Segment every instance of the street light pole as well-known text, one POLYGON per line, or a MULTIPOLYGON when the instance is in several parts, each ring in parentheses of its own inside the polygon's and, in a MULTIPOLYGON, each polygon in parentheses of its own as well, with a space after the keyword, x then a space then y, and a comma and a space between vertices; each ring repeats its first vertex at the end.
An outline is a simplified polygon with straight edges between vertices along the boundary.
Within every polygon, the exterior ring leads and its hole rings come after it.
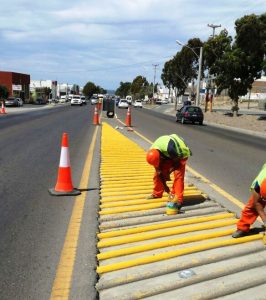
POLYGON ((200 47, 199 65, 198 71, 197 86, 196 104, 198 107, 200 103, 199 104, 200 94, 200 81, 202 66, 202 61, 203 47, 200 47))
POLYGON ((155 87, 156 73, 156 69, 158 66, 158 64, 153 64, 154 70, 154 74, 153 89, 153 100, 154 98, 155 87))
POLYGON ((199 106, 200 92, 200 82, 202 66, 202 65, 203 47, 200 47, 200 55, 199 55, 195 52, 193 48, 192 48, 187 45, 185 45, 178 40, 176 40, 176 43, 180 45, 188 48, 197 56, 198 60, 198 68, 197 85, 197 90, 196 101, 196 105, 199 106))

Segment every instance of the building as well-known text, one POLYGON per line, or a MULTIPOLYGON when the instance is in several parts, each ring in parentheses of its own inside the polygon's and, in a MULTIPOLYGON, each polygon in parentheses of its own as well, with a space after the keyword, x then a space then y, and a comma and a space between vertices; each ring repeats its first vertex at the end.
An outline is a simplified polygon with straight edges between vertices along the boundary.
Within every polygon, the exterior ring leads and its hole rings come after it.
POLYGON ((47 100, 50 99, 54 99, 57 97, 58 89, 57 81, 51 80, 31 80, 30 83, 30 88, 31 98, 43 98, 47 100))
POLYGON ((9 96, 20 97, 23 101, 27 102, 29 99, 29 97, 30 75, 26 74, 18 73, 14 72, 0 71, 0 85, 6 86, 9 92, 9 96))

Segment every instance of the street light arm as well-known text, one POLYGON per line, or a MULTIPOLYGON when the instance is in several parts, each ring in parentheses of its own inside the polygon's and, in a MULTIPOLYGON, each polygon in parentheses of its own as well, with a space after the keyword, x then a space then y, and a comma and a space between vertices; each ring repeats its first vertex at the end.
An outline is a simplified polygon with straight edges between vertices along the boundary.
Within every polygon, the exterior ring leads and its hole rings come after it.
POLYGON ((186 47, 190 49, 197 57, 199 60, 199 55, 196 53, 194 49, 187 45, 185 45, 178 40, 176 40, 176 42, 178 45, 186 47))

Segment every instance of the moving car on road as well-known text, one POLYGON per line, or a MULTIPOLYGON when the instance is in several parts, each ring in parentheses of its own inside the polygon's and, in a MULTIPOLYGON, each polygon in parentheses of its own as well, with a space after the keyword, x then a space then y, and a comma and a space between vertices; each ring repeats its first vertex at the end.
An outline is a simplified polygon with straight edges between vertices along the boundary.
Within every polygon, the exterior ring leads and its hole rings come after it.
POLYGON ((82 106, 83 103, 82 102, 81 96, 77 95, 74 95, 71 100, 71 106, 76 105, 82 106))
POLYGON ((129 105, 127 100, 125 99, 121 99, 118 104, 118 108, 128 108, 129 105))
POLYGON ((23 106, 23 100, 20 98, 12 97, 10 97, 6 99, 5 102, 5 106, 14 106, 18 107, 23 106))
POLYGON ((91 100, 91 105, 97 104, 98 102, 98 96, 97 95, 93 95, 90 100, 91 100))
POLYGON ((192 106, 190 105, 188 106, 184 106, 176 112, 176 122, 180 122, 179 121, 183 124, 187 122, 193 123, 193 124, 197 122, 200 126, 201 125, 203 124, 204 116, 202 111, 200 107, 196 106, 192 106))
POLYGON ((143 107, 142 102, 141 100, 135 100, 133 105, 136 109, 138 107, 142 108, 143 107))
POLYGON ((81 96, 82 104, 86 105, 87 104, 86 99, 86 97, 85 96, 81 96))

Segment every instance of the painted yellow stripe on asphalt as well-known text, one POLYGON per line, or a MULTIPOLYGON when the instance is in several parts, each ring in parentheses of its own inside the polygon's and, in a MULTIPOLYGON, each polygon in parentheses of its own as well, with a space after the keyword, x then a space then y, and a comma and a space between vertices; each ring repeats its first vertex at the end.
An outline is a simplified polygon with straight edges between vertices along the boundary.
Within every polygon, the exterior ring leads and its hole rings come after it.
POLYGON ((210 239, 221 237, 231 234, 236 230, 234 229, 227 229, 229 230, 218 231, 211 233, 202 234, 189 236, 187 237, 171 239, 163 241, 149 243, 137 246, 130 247, 101 253, 97 255, 97 260, 102 260, 127 255, 139 253, 169 247, 200 241, 210 239))
MULTIPOLYGON (((139 184, 129 184, 126 186, 122 186, 124 185, 119 186, 107 187, 103 187, 101 184, 101 195, 103 195, 105 193, 115 192, 126 191, 131 191, 133 188, 136 192, 136 188, 138 192, 140 189, 141 191, 153 188, 153 185, 151 184, 146 184, 142 186, 139 184)), ((199 191, 199 189, 197 187, 193 186, 186 186, 185 189, 187 191, 199 191)))
MULTIPOLYGON (((135 200, 119 201, 115 201, 103 202, 100 206, 101 209, 107 208, 122 207, 136 205, 148 204, 157 203, 164 203, 168 202, 168 198, 164 197, 165 198, 159 198, 150 200, 144 199, 135 200)), ((192 199, 192 195, 194 201, 200 199, 198 198, 203 199, 203 196, 199 193, 198 192, 194 194, 196 195, 191 194, 190 196, 192 199)), ((186 200, 188 200, 187 197, 186 200)))
POLYGON ((166 206, 165 205, 164 201, 163 203, 155 203, 140 205, 136 205, 133 207, 123 207, 115 209, 113 209, 103 210, 98 213, 101 215, 105 215, 121 213, 128 212, 136 211, 145 210, 153 209, 162 207, 166 206))
MULTIPOLYGON (((197 252, 215 248, 239 244, 262 239, 262 234, 255 235, 234 239, 231 238, 227 240, 212 242, 190 247, 153 255, 139 258, 132 260, 117 263, 108 265, 99 266, 96 270, 98 274, 101 274, 118 270, 125 269, 131 267, 147 264, 168 259, 183 255, 197 252)), ((228 230, 228 235, 232 233, 232 230, 228 230)))
POLYGON ((243 209, 245 205, 237 199, 225 191, 202 175, 190 167, 188 167, 188 171, 192 173, 194 175, 201 178, 202 181, 206 183, 211 187, 222 195, 224 196, 232 202, 238 206, 242 209, 243 209))
POLYGON ((234 219, 225 220, 217 222, 210 222, 198 225, 190 225, 180 228, 173 228, 162 231, 147 232, 145 233, 127 236, 116 238, 109 238, 103 239, 97 243, 98 248, 102 248, 107 247, 120 245, 130 243, 148 240, 180 234, 197 231, 217 228, 231 225, 236 224, 238 220, 234 218, 234 219))
MULTIPOLYGON (((126 196, 132 195, 147 194, 147 193, 151 194, 152 190, 150 189, 139 189, 139 190, 135 188, 136 189, 130 190, 131 189, 126 190, 122 190, 106 192, 102 192, 101 195, 103 197, 121 196, 125 195, 126 196)), ((201 193, 197 190, 195 189, 193 190, 186 190, 185 189, 184 194, 188 195, 192 195, 195 193, 201 193)))
MULTIPOLYGON (((128 200, 145 199, 147 196, 147 194, 144 194, 140 195, 133 195, 125 196, 127 195, 121 196, 116 196, 106 197, 102 197, 101 201, 102 203, 106 202, 123 201, 128 200)), ((197 191, 193 192, 194 191, 186 191, 185 189, 184 194, 184 199, 199 195, 200 196, 204 197, 207 195, 200 193, 202 192, 197 191)), ((162 200, 167 199, 168 196, 167 195, 163 195, 162 200)), ((154 200, 150 199, 152 200, 151 202, 154 200)))
MULTIPOLYGON (((72 276, 74 268, 80 229, 82 218, 87 192, 83 192, 80 196, 75 197, 75 201, 70 220, 66 236, 61 254, 54 281, 50 298, 51 300, 58 299, 69 299, 72 281, 72 276)), ((82 177, 81 176, 80 186, 87 186, 89 180, 89 176, 91 167, 93 154, 98 128, 96 127, 89 150, 83 170, 82 177)))
POLYGON ((180 226, 192 224, 206 222, 215 220, 219 220, 227 218, 231 218, 234 217, 234 213, 225 213, 223 214, 219 214, 206 217, 200 217, 188 219, 172 221, 164 223, 162 223, 151 225, 143 226, 127 229, 118 230, 114 231, 110 231, 101 233, 98 233, 97 236, 99 239, 108 238, 127 235, 155 230, 163 229, 178 226, 180 226))

